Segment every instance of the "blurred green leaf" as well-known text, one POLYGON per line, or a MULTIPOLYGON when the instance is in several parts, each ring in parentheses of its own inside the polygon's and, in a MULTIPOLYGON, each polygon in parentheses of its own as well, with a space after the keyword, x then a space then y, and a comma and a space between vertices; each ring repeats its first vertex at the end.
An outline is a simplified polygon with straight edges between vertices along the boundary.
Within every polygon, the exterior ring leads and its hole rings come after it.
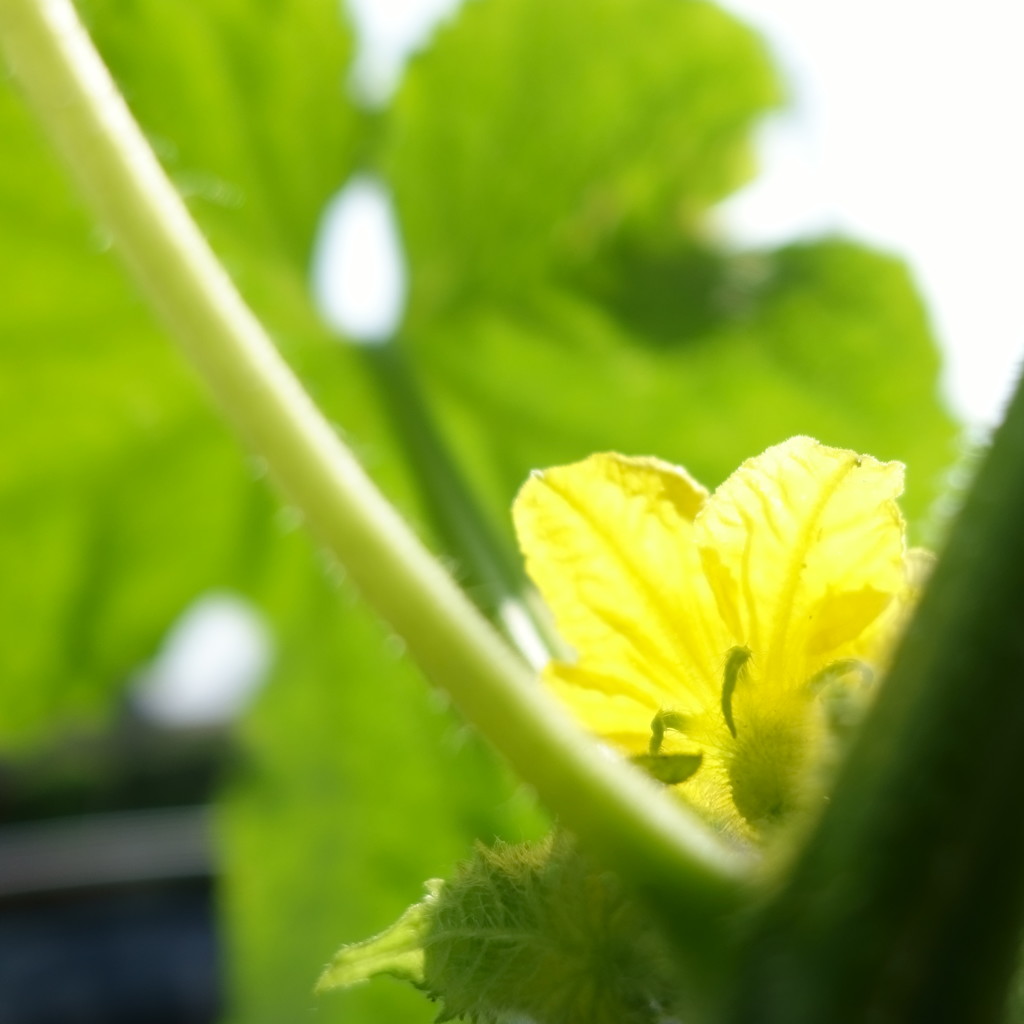
POLYGON ((515 307, 482 306, 442 321, 419 336, 419 359, 442 405, 450 432, 491 500, 492 514, 500 517, 531 468, 570 462, 601 449, 656 455, 686 465, 705 485, 714 486, 747 457, 796 433, 812 434, 826 443, 906 461, 910 467, 904 508, 913 521, 921 521, 939 490, 941 472, 949 463, 955 428, 936 398, 938 358, 923 306, 902 263, 841 240, 794 245, 775 253, 734 257, 718 283, 735 308, 722 310, 716 325, 670 345, 653 343, 612 311, 568 291, 536 292, 515 307))
POLYGON ((226 0, 200 4, 168 4, 150 0, 83 0, 83 13, 96 42, 158 155, 240 286, 276 329, 285 331, 285 345, 298 327, 309 331, 306 277, 313 239, 325 202, 345 181, 362 141, 362 117, 345 95, 345 75, 353 46, 339 6, 324 0, 226 0))
MULTIPOLYGON (((0 314, 0 429, 5 441, 0 467, 0 606, 11 641, 0 647, 1 733, 5 739, 27 738, 62 717, 99 711, 111 691, 152 648, 170 620, 195 592, 221 577, 224 534, 209 528, 224 517, 219 495, 243 485, 247 473, 225 434, 205 412, 196 389, 107 255, 100 253, 97 238, 12 93, 0 94, 0 132, 20 157, 0 167, 0 206, 18 211, 0 242, 0 272, 10 287, 0 314), (106 602, 130 575, 136 588, 145 574, 123 548, 122 524, 130 509, 149 518, 163 514, 196 552, 196 561, 170 554, 141 607, 131 610, 150 619, 141 637, 106 618, 106 602), (151 477, 161 461, 168 460, 168 478, 174 478, 181 453, 197 446, 214 466, 191 474, 187 485, 167 489, 154 507, 151 486, 137 493, 130 479, 133 469, 151 477), (212 491, 208 506, 196 506, 196 497, 208 488, 212 491), (109 661, 99 651, 115 650, 109 661), (187 522, 176 519, 187 508, 187 522)), ((150 538, 144 553, 148 563, 159 563, 172 538, 150 538)))
MULTIPOLYGON (((8 286, 0 316, 0 427, 6 446, 0 465, 0 606, 18 643, 0 648, 0 736, 25 739, 58 719, 101 711, 110 694, 153 649, 170 622, 194 596, 215 585, 250 589, 260 554, 273 512, 228 433, 207 409, 202 395, 114 263, 101 229, 91 226, 18 98, 5 86, 0 96, 0 134, 17 158, 0 167, 0 204, 7 225, 0 243, 0 272, 8 286)), ((306 262, 318 212, 349 171, 359 118, 340 93, 350 46, 335 5, 317 0, 277 0, 256 6, 231 0, 185 7, 146 0, 96 0, 88 5, 89 20, 128 100, 244 289, 306 371, 332 370, 331 384, 321 390, 329 407, 344 404, 346 423, 368 438, 380 433, 354 356, 333 345, 318 324, 306 296, 306 262)))
POLYGON ((417 329, 423 319, 481 297, 515 299, 555 274, 598 260, 612 240, 622 235, 673 236, 683 227, 690 228, 711 202, 726 195, 750 174, 749 127, 780 98, 775 76, 757 36, 715 6, 691 0, 469 0, 454 23, 440 31, 431 48, 415 61, 388 124, 383 164, 395 190, 414 271, 410 327, 417 329))

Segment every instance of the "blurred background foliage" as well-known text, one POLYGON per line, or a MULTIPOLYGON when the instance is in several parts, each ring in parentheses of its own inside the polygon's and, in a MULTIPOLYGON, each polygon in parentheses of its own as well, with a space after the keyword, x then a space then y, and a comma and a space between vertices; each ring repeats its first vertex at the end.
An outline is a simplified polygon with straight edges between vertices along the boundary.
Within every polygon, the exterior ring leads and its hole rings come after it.
MULTIPOLYGON (((803 239, 776 251, 742 251, 716 234, 713 206, 752 175, 751 131, 783 98, 783 88, 758 37, 711 4, 689 0, 470 0, 412 62, 387 108, 363 110, 347 86, 354 36, 334 0, 83 0, 81 11, 136 116, 239 286, 321 404, 383 487, 429 539, 438 537, 365 353, 322 325, 310 300, 309 266, 321 210, 354 172, 377 173, 393 193, 411 278, 408 312, 396 340, 494 529, 511 545, 508 504, 529 470, 609 449, 676 460, 713 486, 745 458, 796 432, 909 464, 905 512, 919 532, 952 458, 957 429, 937 399, 938 349, 909 272, 899 261, 843 238, 803 239)), ((422 879, 447 873, 474 841, 537 835, 544 820, 515 782, 436 700, 306 537, 214 413, 138 297, 9 84, 1 83, 0 136, 12 158, 0 161, 0 339, 0 681, 0 742, 7 757, 27 754, 78 728, 103 728, 123 712, 127 688, 185 609, 211 590, 240 593, 265 615, 276 650, 270 681, 236 731, 237 755, 217 799, 217 873, 231 1021, 247 1024, 309 1015, 315 974, 337 945, 379 930, 419 895, 422 879)), ((317 1020, 428 1020, 433 1012, 416 994, 384 982, 319 1003, 317 1020)))

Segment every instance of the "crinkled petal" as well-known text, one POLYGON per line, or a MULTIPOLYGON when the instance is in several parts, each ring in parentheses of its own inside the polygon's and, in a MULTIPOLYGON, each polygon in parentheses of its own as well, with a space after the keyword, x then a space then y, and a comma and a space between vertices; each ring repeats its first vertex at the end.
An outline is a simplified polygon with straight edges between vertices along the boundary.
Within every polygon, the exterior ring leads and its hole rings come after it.
POLYGON ((880 674, 888 668, 896 644, 902 635, 931 573, 935 560, 933 552, 920 548, 912 548, 906 552, 904 586, 885 610, 842 656, 866 659, 880 674))
POLYGON ((708 668, 720 659, 722 644, 729 642, 704 577, 693 534, 693 521, 707 499, 707 492, 683 470, 652 458, 628 458, 613 454, 596 454, 579 463, 535 473, 522 489, 512 511, 528 571, 552 609, 561 635, 578 653, 579 667, 620 683, 622 693, 647 694, 654 708, 672 704, 706 704, 717 692, 718 681, 709 678, 708 668))
POLYGON ((550 690, 559 697, 581 726, 628 754, 647 753, 651 732, 651 722, 658 709, 656 704, 637 695, 624 692, 617 680, 574 666, 553 662, 543 669, 542 677, 550 690))
POLYGON ((774 686, 801 685, 815 665, 825 663, 856 640, 905 589, 904 524, 895 500, 903 488, 903 466, 825 446, 807 437, 795 437, 744 463, 716 492, 695 520, 695 534, 707 576, 719 609, 736 642, 750 647, 759 661, 760 675, 774 686))

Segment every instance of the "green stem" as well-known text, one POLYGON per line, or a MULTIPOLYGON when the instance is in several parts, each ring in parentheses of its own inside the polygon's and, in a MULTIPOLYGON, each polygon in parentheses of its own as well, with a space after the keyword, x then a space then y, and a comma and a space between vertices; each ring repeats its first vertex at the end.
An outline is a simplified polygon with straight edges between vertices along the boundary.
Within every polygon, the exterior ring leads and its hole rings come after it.
POLYGON ((506 546, 491 527, 443 439, 415 377, 397 341, 363 346, 366 359, 374 373, 389 411, 389 417, 404 448, 437 532, 445 547, 458 558, 463 587, 533 665, 544 659, 561 648, 521 569, 513 562, 506 546))
POLYGON ((982 1024, 1003 1019, 1007 990, 1018 958, 1024 915, 1024 816, 1018 799, 1024 768, 1024 388, 1022 384, 980 470, 878 700, 844 764, 826 811, 765 918, 740 984, 736 1021, 788 1024, 961 1021, 982 1024))
POLYGON ((67 0, 0 0, 0 34, 10 63, 48 131, 146 293, 227 416, 254 451, 266 460, 280 488, 344 565, 368 602, 404 637, 413 658, 433 681, 448 690, 466 718, 492 742, 553 811, 625 874, 653 894, 661 911, 680 928, 706 928, 699 942, 711 951, 710 925, 738 901, 748 862, 728 848, 694 815, 638 773, 606 755, 547 697, 517 656, 497 636, 368 479, 304 392, 206 244, 149 148, 67 0))

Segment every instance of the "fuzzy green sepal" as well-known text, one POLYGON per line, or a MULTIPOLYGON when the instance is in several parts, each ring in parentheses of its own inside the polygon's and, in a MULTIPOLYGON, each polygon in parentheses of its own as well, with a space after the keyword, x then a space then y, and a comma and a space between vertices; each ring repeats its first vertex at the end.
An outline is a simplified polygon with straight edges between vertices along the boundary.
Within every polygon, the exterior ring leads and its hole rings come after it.
POLYGON ((564 833, 535 844, 482 846, 444 888, 433 908, 424 961, 425 990, 442 1004, 439 1022, 461 1017, 479 1024, 498 1024, 512 1020, 528 1020, 536 1024, 650 1024, 673 1016, 677 995, 676 971, 650 921, 623 891, 617 877, 590 864, 564 833))

